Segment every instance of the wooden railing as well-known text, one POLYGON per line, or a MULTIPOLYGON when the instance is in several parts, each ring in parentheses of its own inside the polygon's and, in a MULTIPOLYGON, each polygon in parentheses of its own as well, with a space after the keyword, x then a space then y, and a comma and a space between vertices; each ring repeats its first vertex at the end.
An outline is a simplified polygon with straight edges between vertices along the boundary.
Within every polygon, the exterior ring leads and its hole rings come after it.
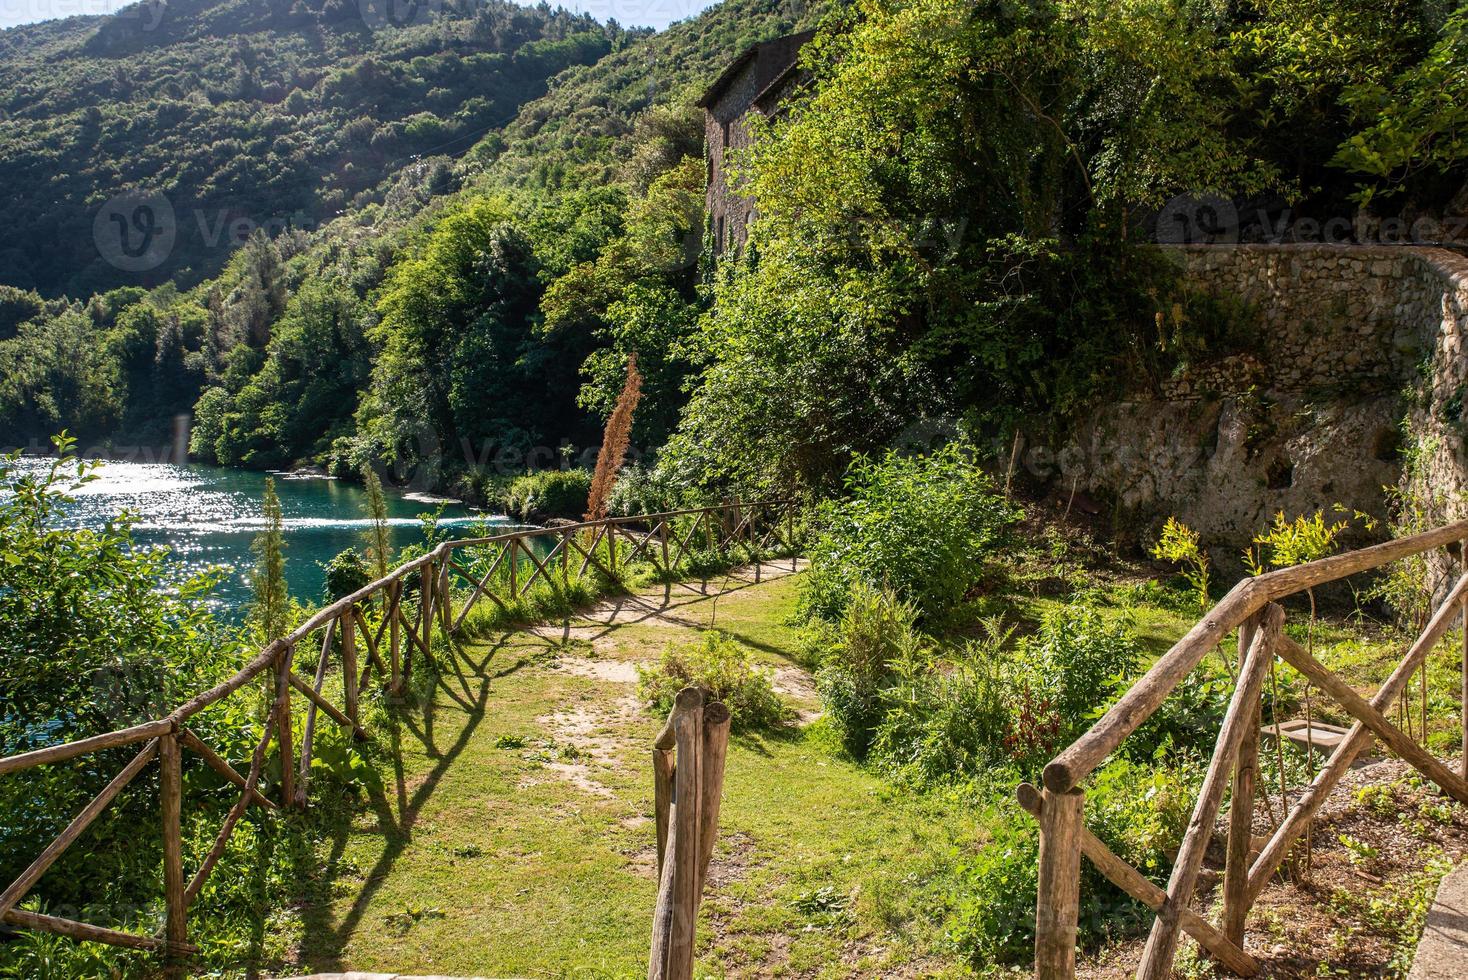
POLYGON ((435 627, 443 634, 457 633, 476 604, 487 599, 508 610, 538 584, 569 583, 575 563, 577 579, 592 568, 615 582, 639 561, 670 577, 689 553, 704 548, 732 560, 756 559, 772 550, 795 551, 797 529, 792 501, 740 503, 544 528, 523 528, 489 537, 448 541, 320 610, 287 635, 271 641, 232 676, 159 718, 116 731, 0 759, 0 775, 76 759, 109 749, 141 744, 138 753, 0 895, 0 923, 133 949, 161 951, 175 961, 198 951, 188 942, 187 913, 215 869, 247 807, 306 806, 318 713, 361 739, 369 738, 360 709, 361 694, 374 681, 390 693, 399 693, 412 670, 414 651, 431 662, 435 627), (41 877, 149 764, 159 763, 166 921, 160 935, 141 935, 16 908, 41 877), (210 848, 186 882, 181 836, 182 788, 181 767, 185 749, 241 791, 210 848), (191 719, 260 679, 268 684, 266 723, 243 772, 202 740, 190 726, 191 719), (275 801, 260 785, 273 747, 280 763, 275 801), (317 653, 309 676, 298 674, 298 651, 317 653), (341 704, 325 695, 326 682, 340 677, 341 704), (473 587, 457 602, 454 575, 473 587), (303 703, 304 719, 298 743, 294 718, 303 703))
POLYGON ((697 913, 717 835, 731 717, 726 705, 710 699, 704 691, 690 687, 680 691, 666 724, 654 744, 653 757, 656 835, 660 886, 654 918, 648 974, 649 980, 692 980, 697 913))
MULTIPOLYGON (((1468 755, 1461 774, 1446 768, 1384 715, 1451 626, 1468 610, 1468 573, 1458 579, 1389 678, 1369 701, 1283 633, 1285 598, 1349 576, 1468 540, 1468 520, 1402 539, 1242 580, 1087 731, 1043 769, 1043 790, 1025 783, 1018 788, 1019 803, 1039 820, 1040 833, 1034 974, 1042 980, 1074 977, 1081 862, 1083 855, 1105 877, 1156 914, 1135 975, 1142 980, 1162 980, 1170 974, 1182 930, 1227 969, 1244 976, 1257 975, 1260 964, 1244 950, 1245 923, 1250 909, 1355 758, 1375 736, 1459 802, 1468 803, 1468 755), (1217 738, 1215 749, 1165 889, 1160 888, 1114 853, 1084 826, 1082 782, 1152 715, 1188 674, 1237 627, 1240 673, 1217 738), (1262 850, 1250 862, 1263 680, 1275 655, 1283 659, 1352 714, 1356 722, 1288 810, 1262 850), (1230 782, 1232 789, 1221 920, 1216 926, 1190 907, 1215 820, 1230 782)), ((1468 668, 1465 664, 1464 691, 1468 694, 1468 668)))

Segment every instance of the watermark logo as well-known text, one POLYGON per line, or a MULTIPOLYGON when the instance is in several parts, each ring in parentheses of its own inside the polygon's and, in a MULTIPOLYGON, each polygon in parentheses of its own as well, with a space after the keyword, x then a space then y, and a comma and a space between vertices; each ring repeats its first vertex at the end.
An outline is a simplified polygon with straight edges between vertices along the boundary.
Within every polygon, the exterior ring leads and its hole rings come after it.
POLYGON ((1236 206, 1227 199, 1211 194, 1182 194, 1169 200, 1158 213, 1155 228, 1156 241, 1162 244, 1232 244, 1239 242, 1239 216, 1236 206))
POLYGON ((94 241, 101 257, 116 269, 128 272, 145 272, 156 268, 168 258, 175 244, 178 230, 175 212, 169 201, 163 194, 155 192, 127 192, 110 198, 99 210, 94 220, 93 231, 94 241))
POLYGON ((363 21, 371 30, 402 29, 432 24, 442 13, 444 8, 443 0, 358 0, 358 10, 363 21))

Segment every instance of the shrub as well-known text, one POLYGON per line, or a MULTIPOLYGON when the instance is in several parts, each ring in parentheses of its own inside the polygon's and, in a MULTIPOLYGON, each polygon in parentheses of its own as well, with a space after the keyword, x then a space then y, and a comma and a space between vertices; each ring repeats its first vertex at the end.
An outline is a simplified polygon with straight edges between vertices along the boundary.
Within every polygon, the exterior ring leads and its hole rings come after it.
POLYGON ((324 585, 325 599, 328 603, 348 595, 367 585, 371 580, 371 570, 361 553, 353 548, 346 548, 322 565, 325 575, 324 585))
POLYGON ((507 513, 526 521, 541 520, 552 517, 579 519, 585 514, 591 484, 591 473, 583 469, 537 471, 514 479, 505 492, 504 505, 507 513))
POLYGON ((902 599, 914 602, 923 616, 942 623, 956 613, 982 579, 986 559, 997 546, 1005 529, 1022 515, 996 492, 991 478, 972 458, 972 451, 958 444, 952 444, 927 456, 903 456, 892 452, 880 460, 858 459, 847 474, 848 499, 824 503, 815 514, 817 533, 810 549, 811 567, 803 585, 802 612, 808 618, 839 619, 857 582, 888 586, 902 599))
POLYGON ((917 610, 914 604, 900 600, 890 589, 877 589, 857 579, 838 625, 815 626, 814 641, 825 646, 817 676, 818 687, 832 724, 848 750, 860 758, 866 755, 874 731, 884 715, 883 691, 894 682, 894 665, 900 662, 912 663, 925 659, 925 640, 916 628, 917 610))
POLYGON ((965 644, 946 658, 899 658, 893 666, 894 682, 881 693, 885 711, 875 731, 870 754, 884 768, 904 782, 921 786, 972 778, 1003 761, 1002 745, 1009 725, 1012 682, 1006 673, 1002 649, 1012 633, 995 620, 985 624, 985 636, 965 644))
POLYGON ((749 729, 775 726, 787 718, 788 711, 773 688, 771 672, 754 666, 747 648, 718 631, 708 631, 695 642, 667 645, 656 664, 650 667, 638 667, 639 696, 653 712, 664 716, 670 711, 679 690, 692 686, 706 689, 728 707, 734 729, 749 729))
POLYGON ((663 513, 679 509, 683 505, 686 488, 675 479, 667 469, 659 467, 646 468, 632 463, 621 470, 608 498, 607 507, 610 514, 617 516, 631 516, 643 514, 663 513))
POLYGON ((1034 690, 1048 700, 1060 723, 1058 731, 1061 741, 1069 741, 1084 732, 1101 708, 1115 697, 1140 665, 1140 651, 1128 618, 1122 617, 1108 622, 1095 608, 1071 605, 1046 614, 1037 633, 1026 640, 1019 653, 1023 668, 1034 690))

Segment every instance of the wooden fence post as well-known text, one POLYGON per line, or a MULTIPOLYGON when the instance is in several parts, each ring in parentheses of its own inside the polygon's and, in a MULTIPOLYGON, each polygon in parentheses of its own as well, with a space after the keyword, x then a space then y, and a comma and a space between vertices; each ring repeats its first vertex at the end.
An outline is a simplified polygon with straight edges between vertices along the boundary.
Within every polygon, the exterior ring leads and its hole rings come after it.
MULTIPOLYGON (((1460 715, 1462 734, 1462 752, 1460 764, 1460 775, 1468 781, 1468 596, 1460 602, 1463 632, 1462 643, 1462 659, 1460 715)), ((1468 540, 1461 545, 1464 564, 1468 566, 1468 540)))
POLYGON ((342 659, 345 711, 354 726, 359 726, 358 695, 358 683, 354 610, 349 606, 340 619, 340 634, 342 649, 342 659))
POLYGON ((175 732, 163 736, 159 741, 160 775, 160 805, 162 828, 164 878, 166 906, 165 938, 168 944, 167 953, 170 964, 167 973, 172 976, 184 976, 183 971, 176 962, 180 949, 187 941, 186 915, 187 905, 183 876, 181 826, 181 749, 179 735, 175 732))
POLYGON ((614 525, 608 524, 606 526, 608 532, 605 536, 608 546, 608 569, 614 578, 617 574, 616 555, 616 530, 614 525))
POLYGON ((281 806, 292 806, 295 797, 294 772, 293 726, 290 699, 291 685, 289 681, 293 663, 294 648, 286 646, 278 654, 276 664, 276 718, 278 750, 280 758, 281 806))
POLYGON ((420 574, 420 617, 423 651, 425 661, 431 660, 431 640, 433 629, 434 580, 435 574, 434 562, 431 558, 422 568, 420 574))
POLYGON ((401 637, 400 630, 400 602, 403 589, 403 583, 400 578, 393 580, 385 597, 385 603, 389 620, 390 666, 390 691, 395 697, 401 693, 402 681, 401 637))
POLYGON ((512 600, 518 598, 518 558, 517 549, 519 542, 519 538, 511 538, 506 546, 507 554, 510 596, 512 600))
POLYGON ((1075 952, 1078 929, 1080 871, 1080 835, 1083 823, 1084 793, 1079 787, 1058 795, 1047 788, 1042 793, 1038 871, 1035 950, 1035 977, 1039 980, 1071 980, 1075 974, 1075 952))
MULTIPOLYGON (((1227 845, 1224 887, 1224 907, 1221 924, 1224 936, 1241 949, 1244 944, 1245 923, 1249 909, 1248 894, 1248 879, 1255 797, 1255 781, 1258 765, 1259 731, 1262 718, 1262 698, 1253 702, 1235 763, 1231 795, 1229 831, 1227 845)), ((1254 616, 1239 627, 1237 664, 1244 665, 1258 625, 1258 617, 1254 616)))

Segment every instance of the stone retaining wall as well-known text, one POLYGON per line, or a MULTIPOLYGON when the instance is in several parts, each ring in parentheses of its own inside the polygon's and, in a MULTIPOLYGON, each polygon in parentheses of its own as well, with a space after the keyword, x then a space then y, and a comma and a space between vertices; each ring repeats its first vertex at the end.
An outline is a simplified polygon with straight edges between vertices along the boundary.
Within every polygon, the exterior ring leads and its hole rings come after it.
POLYGON ((1118 516, 1145 544, 1168 514, 1180 517, 1218 545, 1227 564, 1280 509, 1290 517, 1339 504, 1382 517, 1388 506, 1383 486, 1412 481, 1411 490, 1434 523, 1463 516, 1468 467, 1463 434, 1468 425, 1468 359, 1463 353, 1468 325, 1468 257, 1427 247, 1342 247, 1313 244, 1170 247, 1196 286, 1241 304, 1258 325, 1257 347, 1193 367, 1164 385, 1161 397, 1147 396, 1107 405, 1079 426, 1055 458, 1045 462, 1067 490, 1074 485, 1114 504, 1118 516), (1404 450, 1415 450, 1416 465, 1404 472, 1404 450))

